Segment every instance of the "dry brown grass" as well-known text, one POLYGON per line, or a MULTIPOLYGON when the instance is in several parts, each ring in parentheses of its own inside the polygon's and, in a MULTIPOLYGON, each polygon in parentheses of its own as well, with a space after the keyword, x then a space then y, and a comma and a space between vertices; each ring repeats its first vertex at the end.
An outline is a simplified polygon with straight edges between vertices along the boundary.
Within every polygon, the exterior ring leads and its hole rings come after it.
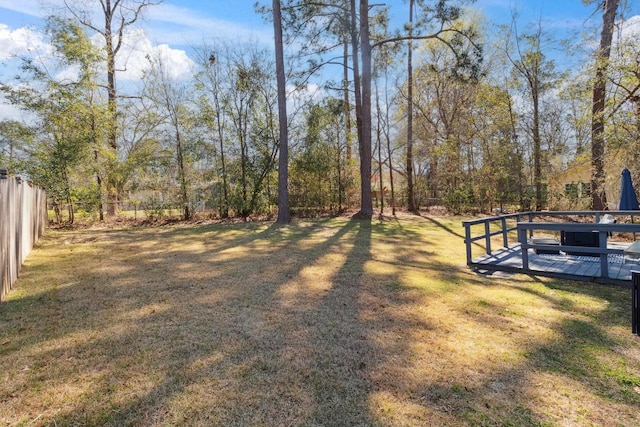
POLYGON ((339 219, 308 221, 282 227, 261 223, 102 230, 50 231, 28 259, 16 287, 0 307, 0 421, 10 425, 111 425, 323 426, 532 425, 640 425, 640 339, 630 334, 630 298, 628 289, 517 276, 504 278, 477 275, 466 268, 460 218, 404 218, 368 223, 339 219))

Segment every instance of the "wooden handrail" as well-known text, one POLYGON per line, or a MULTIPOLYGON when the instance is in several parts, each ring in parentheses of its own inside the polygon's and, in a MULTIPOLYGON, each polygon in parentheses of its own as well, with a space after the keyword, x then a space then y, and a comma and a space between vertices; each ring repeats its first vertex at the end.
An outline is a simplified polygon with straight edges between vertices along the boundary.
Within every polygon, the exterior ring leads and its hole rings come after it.
MULTIPOLYGON (((640 215, 640 211, 535 211, 501 215, 464 221, 461 223, 465 229, 465 238, 467 265, 472 265, 472 244, 484 240, 485 253, 490 255, 492 251, 491 237, 502 235, 502 243, 505 248, 510 247, 509 238, 509 232, 517 232, 516 242, 522 245, 524 240, 523 253, 525 248, 542 249, 549 249, 544 245, 536 245, 528 242, 536 230, 552 231, 587 232, 591 231, 600 233, 600 239, 604 238, 604 249, 579 247, 580 252, 599 254, 602 260, 606 256, 606 238, 608 233, 614 232, 626 232, 635 233, 640 232, 640 224, 633 224, 634 217, 640 215), (576 222, 536 222, 535 220, 541 217, 561 217, 564 216, 593 216, 593 222, 580 223, 576 222), (632 224, 618 223, 599 224, 600 218, 605 215, 610 215, 614 217, 631 217, 632 224), (471 231, 472 226, 483 225, 483 233, 474 236, 471 231), (491 226, 494 222, 499 225, 499 230, 491 232, 491 226), (516 225, 509 227, 506 222, 516 220, 516 225)), ((577 247, 563 246, 559 250, 572 249, 577 247)), ((613 249, 607 253, 616 253, 613 249)))

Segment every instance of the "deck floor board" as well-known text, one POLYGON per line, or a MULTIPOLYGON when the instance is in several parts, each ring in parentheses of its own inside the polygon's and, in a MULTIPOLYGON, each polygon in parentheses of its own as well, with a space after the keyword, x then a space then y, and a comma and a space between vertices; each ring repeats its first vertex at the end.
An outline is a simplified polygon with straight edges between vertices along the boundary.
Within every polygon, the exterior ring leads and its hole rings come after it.
POLYGON ((640 261, 627 260, 622 264, 619 259, 615 260, 610 260, 608 266, 609 278, 600 278, 600 259, 595 257, 575 257, 563 255, 540 255, 529 249, 528 257, 529 269, 525 270, 522 263, 522 252, 519 244, 512 247, 495 250, 490 255, 486 254, 473 260, 472 266, 479 269, 513 271, 531 274, 538 274, 571 279, 631 285, 631 270, 640 270, 640 261))

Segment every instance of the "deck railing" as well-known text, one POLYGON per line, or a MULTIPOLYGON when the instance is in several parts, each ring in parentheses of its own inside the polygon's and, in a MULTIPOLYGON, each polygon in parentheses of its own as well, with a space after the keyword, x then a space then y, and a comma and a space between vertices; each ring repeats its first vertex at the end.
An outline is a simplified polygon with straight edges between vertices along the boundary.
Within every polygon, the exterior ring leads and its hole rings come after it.
POLYGON ((608 277, 608 254, 623 253, 622 249, 615 249, 607 248, 607 238, 612 232, 634 233, 640 233, 640 225, 634 222, 636 217, 640 216, 640 211, 556 211, 552 212, 528 212, 496 216, 467 221, 464 221, 467 265, 473 266, 473 245, 483 247, 485 254, 491 255, 494 250, 491 239, 497 236, 501 236, 502 248, 521 247, 523 269, 528 270, 528 249, 541 250, 557 250, 583 253, 587 255, 599 256, 601 264, 601 277, 608 277), (553 245, 534 243, 531 239, 536 233, 541 231, 550 232, 596 232, 599 236, 599 246, 593 247, 562 245, 553 245), (615 223, 600 223, 605 215, 609 215, 615 219, 615 223), (583 217, 583 222, 570 222, 566 221, 570 217, 583 217), (559 219, 564 218, 565 222, 555 221, 536 221, 542 218, 559 219), (480 232, 473 233, 477 228, 481 228, 480 232))
POLYGON ((517 231, 517 223, 522 221, 524 217, 531 223, 535 216, 535 212, 528 212, 524 213, 509 214, 466 221, 462 223, 465 228, 466 255, 467 265, 471 265, 473 257, 472 252, 472 248, 473 244, 484 245, 485 253, 491 255, 493 250, 492 245, 492 237, 497 236, 502 236, 502 247, 508 248, 517 242, 517 238, 510 241, 510 232, 517 231), (472 227, 477 228, 474 226, 481 226, 482 230, 481 234, 473 235, 472 231, 472 227))

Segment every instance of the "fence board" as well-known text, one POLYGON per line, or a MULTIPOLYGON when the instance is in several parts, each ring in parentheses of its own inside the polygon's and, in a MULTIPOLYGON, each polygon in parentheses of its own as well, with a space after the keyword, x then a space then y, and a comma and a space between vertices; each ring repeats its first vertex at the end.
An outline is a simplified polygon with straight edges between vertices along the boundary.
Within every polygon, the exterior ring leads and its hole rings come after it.
POLYGON ((4 295, 8 292, 10 284, 9 283, 9 251, 8 232, 9 226, 7 218, 9 217, 9 180, 0 178, 0 286, 0 300, 4 299, 4 295))
POLYGON ((46 195, 43 189, 15 177, 0 179, 0 301, 3 301, 18 277, 19 269, 37 241, 42 235, 46 226, 47 217, 46 204, 46 195))

